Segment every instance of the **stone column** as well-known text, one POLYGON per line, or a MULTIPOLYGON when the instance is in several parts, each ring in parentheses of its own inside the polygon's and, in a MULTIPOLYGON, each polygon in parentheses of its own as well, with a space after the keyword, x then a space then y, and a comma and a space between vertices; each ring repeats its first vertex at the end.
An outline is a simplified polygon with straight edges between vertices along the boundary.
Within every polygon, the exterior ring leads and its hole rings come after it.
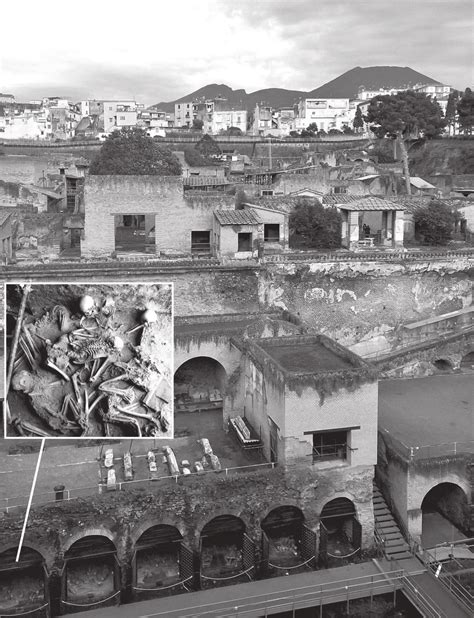
POLYGON ((160 255, 160 246, 159 242, 158 225, 158 217, 156 214, 154 218, 155 222, 154 228, 155 242, 155 255, 160 255))
POLYGON ((348 211, 348 231, 349 249, 354 249, 358 247, 359 235, 360 234, 359 227, 359 211, 348 211))
POLYGON ((403 211, 393 211, 392 220, 393 220, 393 224, 392 247, 403 247, 404 241, 404 226, 403 211))

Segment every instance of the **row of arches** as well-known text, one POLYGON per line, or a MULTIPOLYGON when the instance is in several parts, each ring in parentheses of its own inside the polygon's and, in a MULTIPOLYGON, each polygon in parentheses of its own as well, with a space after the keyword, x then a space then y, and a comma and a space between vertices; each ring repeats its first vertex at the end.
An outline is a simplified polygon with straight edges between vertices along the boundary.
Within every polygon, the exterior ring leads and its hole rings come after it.
POLYGON ((294 505, 283 505, 275 508, 261 521, 260 542, 250 536, 246 524, 240 517, 230 514, 218 515, 206 523, 201 530, 197 551, 190 548, 177 526, 161 523, 151 525, 140 534, 134 545, 131 561, 127 564, 119 564, 115 542, 105 534, 93 533, 77 539, 67 548, 62 557, 62 567, 54 583, 48 574, 43 556, 37 551, 27 547, 23 548, 20 563, 14 563, 13 549, 0 554, 2 576, 0 586, 0 612, 28 612, 50 606, 52 615, 62 614, 194 590, 204 589, 325 567, 331 557, 352 560, 360 549, 361 539, 353 530, 361 530, 354 505, 348 498, 337 498, 327 503, 321 512, 319 528, 320 543, 318 549, 318 534, 307 525, 303 511, 294 505))
MULTIPOLYGON (((454 370, 458 366, 454 364, 453 361, 448 358, 439 358, 435 360, 434 359, 433 364, 436 369, 444 372, 448 372, 454 370)), ((470 371, 474 369, 474 351, 463 356, 459 362, 459 369, 462 371, 470 371)))

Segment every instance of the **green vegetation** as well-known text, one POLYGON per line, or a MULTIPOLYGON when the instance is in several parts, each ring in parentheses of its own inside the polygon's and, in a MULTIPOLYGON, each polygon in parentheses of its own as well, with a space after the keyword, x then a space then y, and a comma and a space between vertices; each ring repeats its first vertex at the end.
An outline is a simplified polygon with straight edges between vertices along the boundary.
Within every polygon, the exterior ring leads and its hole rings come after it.
POLYGON ((182 172, 181 165, 170 149, 164 147, 151 138, 141 129, 134 127, 112 133, 104 143, 90 168, 90 174, 97 175, 147 175, 180 176, 182 172))
POLYGON ((368 107, 366 115, 363 119, 371 125, 371 130, 380 138, 387 138, 396 140, 400 147, 402 157, 407 195, 411 193, 410 176, 406 140, 410 138, 432 138, 440 135, 446 123, 439 105, 424 94, 411 91, 399 92, 394 95, 380 95, 374 98, 368 107))
POLYGON ((208 158, 211 157, 217 157, 221 155, 221 150, 219 146, 215 140, 210 136, 210 135, 206 134, 196 143, 195 148, 198 153, 204 157, 208 158))
POLYGON ((290 238, 292 247, 310 247, 320 249, 334 249, 341 247, 341 216, 336 208, 325 208, 319 203, 308 203, 301 199, 296 205, 289 217, 290 238))
POLYGON ((466 135, 472 135, 474 126, 474 94, 470 88, 467 88, 457 103, 458 120, 461 131, 466 135))
POLYGON ((184 146, 184 157, 187 164, 192 167, 198 167, 211 166, 216 164, 216 161, 204 156, 194 147, 188 146, 184 146))
POLYGON ((354 128, 356 132, 360 132, 364 125, 363 117, 362 112, 360 107, 357 107, 357 108, 353 123, 353 128, 354 128))
POLYGON ((417 208, 414 213, 415 231, 416 238, 427 244, 434 245, 445 245, 452 237, 456 220, 456 214, 448 205, 441 201, 432 199, 430 203, 424 206, 417 208))

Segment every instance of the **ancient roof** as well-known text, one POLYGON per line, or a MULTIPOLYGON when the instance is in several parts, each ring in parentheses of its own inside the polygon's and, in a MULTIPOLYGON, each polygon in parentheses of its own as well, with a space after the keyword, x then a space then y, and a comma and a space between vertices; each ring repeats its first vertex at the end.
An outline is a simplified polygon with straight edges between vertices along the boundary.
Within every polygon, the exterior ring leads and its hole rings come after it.
POLYGON ((356 200, 360 200, 362 196, 358 196, 349 194, 327 194, 322 196, 322 200, 323 204, 328 204, 332 205, 337 204, 345 204, 356 200))
POLYGON ((356 180, 361 181, 368 180, 372 180, 379 177, 381 175, 379 174, 368 174, 368 175, 357 177, 352 180, 356 180))
POLYGON ((33 193, 43 194, 49 197, 56 199, 60 199, 64 196, 62 194, 57 192, 52 189, 41 187, 36 186, 31 184, 24 184, 23 186, 28 190, 33 193))
POLYGON ((430 183, 419 177, 414 176, 410 176, 410 184, 419 189, 435 189, 436 187, 430 183))
POLYGON ((380 197, 372 197, 363 197, 343 205, 341 208, 345 210, 358 211, 382 211, 405 210, 404 206, 380 197))
POLYGON ((251 209, 244 210, 217 210, 213 213, 221 225, 255 225, 261 223, 261 220, 257 213, 251 209))
POLYGON ((0 227, 4 225, 8 220, 11 215, 11 213, 9 212, 0 212, 0 227))

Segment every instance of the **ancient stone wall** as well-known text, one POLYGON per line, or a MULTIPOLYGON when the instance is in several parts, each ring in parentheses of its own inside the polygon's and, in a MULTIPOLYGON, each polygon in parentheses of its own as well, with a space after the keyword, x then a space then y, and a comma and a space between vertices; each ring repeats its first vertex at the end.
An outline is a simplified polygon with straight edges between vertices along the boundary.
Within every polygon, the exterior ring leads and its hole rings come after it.
POLYGON ((269 264, 259 277, 259 295, 261 306, 286 309, 299 316, 306 324, 348 346, 377 337, 385 338, 389 348, 397 338, 397 331, 404 323, 453 311, 469 306, 472 302, 472 265, 468 259, 459 258, 448 261, 390 262, 324 262, 308 264, 289 263, 269 264))
MULTIPOLYGON (((307 526, 317 531, 319 523, 319 516, 325 504, 337 497, 346 497, 354 502, 357 514, 363 528, 363 547, 371 547, 373 534, 372 490, 373 467, 362 467, 315 472, 295 467, 285 473, 280 469, 235 476, 211 475, 194 478, 181 478, 177 485, 172 479, 168 484, 160 484, 157 491, 127 491, 89 497, 42 507, 33 507, 23 545, 39 550, 45 558, 49 570, 62 568, 62 554, 78 539, 91 535, 105 535, 116 544, 119 563, 124 566, 131 561, 135 543, 146 525, 168 524, 177 527, 192 550, 198 551, 200 535, 204 525, 220 514, 228 514, 240 517, 246 526, 247 534, 260 546, 261 522, 272 509, 284 505, 292 505, 302 509, 307 526)), ((0 553, 17 542, 23 521, 21 514, 3 516, 0 537, 0 553)))

